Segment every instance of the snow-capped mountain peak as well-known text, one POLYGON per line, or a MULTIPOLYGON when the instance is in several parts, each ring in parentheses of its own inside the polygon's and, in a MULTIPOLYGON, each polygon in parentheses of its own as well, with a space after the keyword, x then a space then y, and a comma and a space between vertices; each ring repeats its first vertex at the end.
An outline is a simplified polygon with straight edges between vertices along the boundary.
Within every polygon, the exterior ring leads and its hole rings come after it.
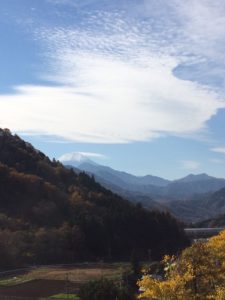
POLYGON ((65 165, 69 165, 77 167, 82 164, 85 163, 93 164, 94 165, 98 165, 88 157, 97 157, 97 154, 93 153, 85 152, 70 152, 72 153, 68 153, 64 154, 60 157, 57 159, 65 165))

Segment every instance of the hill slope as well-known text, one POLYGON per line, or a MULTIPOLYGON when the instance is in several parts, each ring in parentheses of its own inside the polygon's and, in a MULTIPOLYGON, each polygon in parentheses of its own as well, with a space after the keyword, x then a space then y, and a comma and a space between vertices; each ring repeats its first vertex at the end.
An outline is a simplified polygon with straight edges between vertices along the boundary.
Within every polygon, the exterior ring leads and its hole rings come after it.
POLYGON ((37 150, 17 136, 13 136, 8 130, 0 130, 0 266, 15 266, 32 263, 47 263, 72 262, 80 260, 112 259, 128 259, 132 250, 136 249, 142 258, 146 258, 150 248, 153 258, 158 258, 166 253, 173 253, 187 244, 187 240, 179 224, 169 214, 145 211, 140 205, 134 205, 101 186, 95 180, 84 173, 77 174, 72 170, 65 168, 61 163, 49 160, 44 154, 37 150))
POLYGON ((154 202, 165 202, 176 200, 191 200, 194 196, 208 193, 212 193, 224 187, 225 187, 225 179, 212 177, 206 174, 199 174, 197 175, 191 174, 181 179, 170 181, 160 177, 150 175, 142 176, 135 176, 131 174, 113 169, 109 167, 95 163, 84 156, 80 157, 75 153, 69 153, 58 159, 65 165, 77 168, 94 175, 97 181, 107 188, 119 194, 137 202, 140 197, 145 199, 144 205, 151 209, 154 206, 159 208, 161 207, 154 202))
POLYGON ((222 214, 214 218, 209 219, 196 223, 197 228, 198 227, 215 228, 220 227, 218 228, 225 227, 225 214, 222 214))
POLYGON ((91 175, 93 174, 96 180, 102 184, 105 188, 109 189, 134 203, 140 202, 146 208, 152 210, 169 211, 177 218, 186 222, 195 222, 218 215, 220 209, 225 212, 225 207, 221 206, 215 209, 215 205, 212 201, 208 203, 203 199, 208 199, 210 195, 219 190, 225 186, 225 179, 212 177, 206 174, 197 174, 199 175, 190 174, 183 178, 177 180, 171 181, 162 178, 149 175, 141 177, 136 176, 123 172, 115 170, 109 167, 97 164, 88 159, 83 156, 77 158, 72 152, 72 155, 69 154, 62 157, 62 162, 66 165, 70 164, 70 168, 76 166, 76 170, 80 169, 85 171, 91 175))
POLYGON ((220 215, 225 213, 225 188, 223 188, 218 191, 207 195, 201 195, 191 200, 187 201, 172 201, 166 204, 170 211, 177 217, 187 222, 199 222, 208 219, 213 219, 220 215))

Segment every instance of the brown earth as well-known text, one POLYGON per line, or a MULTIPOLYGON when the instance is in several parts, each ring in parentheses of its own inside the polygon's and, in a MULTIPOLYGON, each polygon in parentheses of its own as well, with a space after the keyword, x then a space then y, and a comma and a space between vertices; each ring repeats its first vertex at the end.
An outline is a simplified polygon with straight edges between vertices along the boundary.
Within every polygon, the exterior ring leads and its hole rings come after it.
POLYGON ((8 277, 2 279, 0 286, 0 300, 18 300, 15 297, 21 300, 34 300, 47 297, 61 293, 77 293, 81 284, 85 282, 98 279, 102 277, 111 278, 120 278, 123 272, 129 268, 127 263, 110 264, 100 263, 98 264, 87 264, 74 266, 60 267, 40 267, 36 269, 18 274, 12 274, 8 277))
POLYGON ((0 298, 1 300, 1 296, 28 297, 48 297, 56 294, 63 293, 73 293, 77 292, 78 288, 78 284, 62 280, 49 280, 37 279, 39 280, 34 280, 24 283, 12 286, 0 286, 0 298))
POLYGON ((22 280, 26 281, 36 279, 64 280, 68 281, 77 282, 84 282, 99 279, 102 277, 112 278, 113 277, 120 276, 127 268, 126 264, 121 266, 115 265, 110 265, 104 264, 106 265, 93 265, 72 267, 50 268, 40 268, 33 270, 21 277, 22 280))

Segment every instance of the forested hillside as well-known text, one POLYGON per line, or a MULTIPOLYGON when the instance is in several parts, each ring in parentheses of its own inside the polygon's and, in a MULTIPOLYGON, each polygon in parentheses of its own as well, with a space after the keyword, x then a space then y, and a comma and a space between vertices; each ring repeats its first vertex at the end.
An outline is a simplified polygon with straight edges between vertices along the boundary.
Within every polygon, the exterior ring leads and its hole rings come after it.
POLYGON ((198 227, 214 228, 216 227, 225 228, 225 215, 224 213, 217 216, 217 217, 205 220, 202 221, 195 224, 198 227))
POLYGON ((211 194, 201 195, 197 196, 191 200, 187 201, 172 201, 166 204, 167 206, 171 213, 172 213, 179 218, 187 222, 192 222, 194 223, 203 221, 209 219, 215 219, 220 215, 225 213, 225 188, 223 188, 211 194))
POLYGON ((183 201, 190 200, 197 196, 203 196, 207 194, 213 193, 225 187, 225 179, 213 177, 203 173, 198 175, 190 174, 187 176, 180 179, 170 181, 163 178, 150 175, 144 176, 137 176, 124 172, 118 171, 106 166, 97 164, 89 159, 84 158, 79 162, 75 160, 72 160, 74 154, 69 153, 59 158, 59 160, 65 165, 74 167, 94 175, 97 180, 105 187, 117 193, 123 197, 128 198, 132 201, 138 201, 139 197, 146 199, 142 202, 144 206, 151 208, 157 205, 159 208, 163 209, 163 204, 160 208, 161 203, 165 204, 172 201, 183 201))
POLYGON ((51 160, 42 153, 16 135, 12 135, 8 129, 0 130, 0 267, 7 267, 36 263, 38 264, 68 262, 105 259, 110 260, 125 260, 129 258, 132 251, 136 250, 142 259, 147 258, 150 250, 153 258, 159 258, 166 253, 172 254, 189 244, 179 223, 167 213, 145 211, 140 205, 134 205, 101 186, 95 180, 84 173, 77 174, 72 170, 65 168, 61 163, 51 160))

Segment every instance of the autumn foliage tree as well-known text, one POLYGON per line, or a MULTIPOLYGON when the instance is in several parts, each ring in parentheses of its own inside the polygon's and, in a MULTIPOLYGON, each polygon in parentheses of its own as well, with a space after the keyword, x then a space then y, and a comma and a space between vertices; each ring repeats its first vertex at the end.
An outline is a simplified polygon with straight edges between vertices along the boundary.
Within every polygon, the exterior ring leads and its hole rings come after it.
POLYGON ((77 261, 116 260, 128 260, 133 249, 135 249, 141 259, 146 259, 150 249, 153 259, 160 259, 165 253, 172 254, 187 246, 189 242, 180 223, 167 213, 148 211, 140 206, 133 204, 108 190, 104 188, 92 177, 83 172, 76 172, 70 168, 65 167, 55 160, 51 161, 47 156, 19 137, 11 134, 9 130, 0 130, 0 268, 14 268, 31 264, 70 263, 77 261))
POLYGON ((163 261, 165 273, 163 278, 161 279, 154 278, 154 275, 145 274, 138 283, 142 292, 139 298, 171 300, 182 300, 186 299, 201 300, 210 299, 221 300, 225 300, 225 230, 217 236, 213 237, 207 242, 199 242, 195 243, 190 247, 184 250, 180 256, 176 258, 173 256, 165 256, 163 261))

